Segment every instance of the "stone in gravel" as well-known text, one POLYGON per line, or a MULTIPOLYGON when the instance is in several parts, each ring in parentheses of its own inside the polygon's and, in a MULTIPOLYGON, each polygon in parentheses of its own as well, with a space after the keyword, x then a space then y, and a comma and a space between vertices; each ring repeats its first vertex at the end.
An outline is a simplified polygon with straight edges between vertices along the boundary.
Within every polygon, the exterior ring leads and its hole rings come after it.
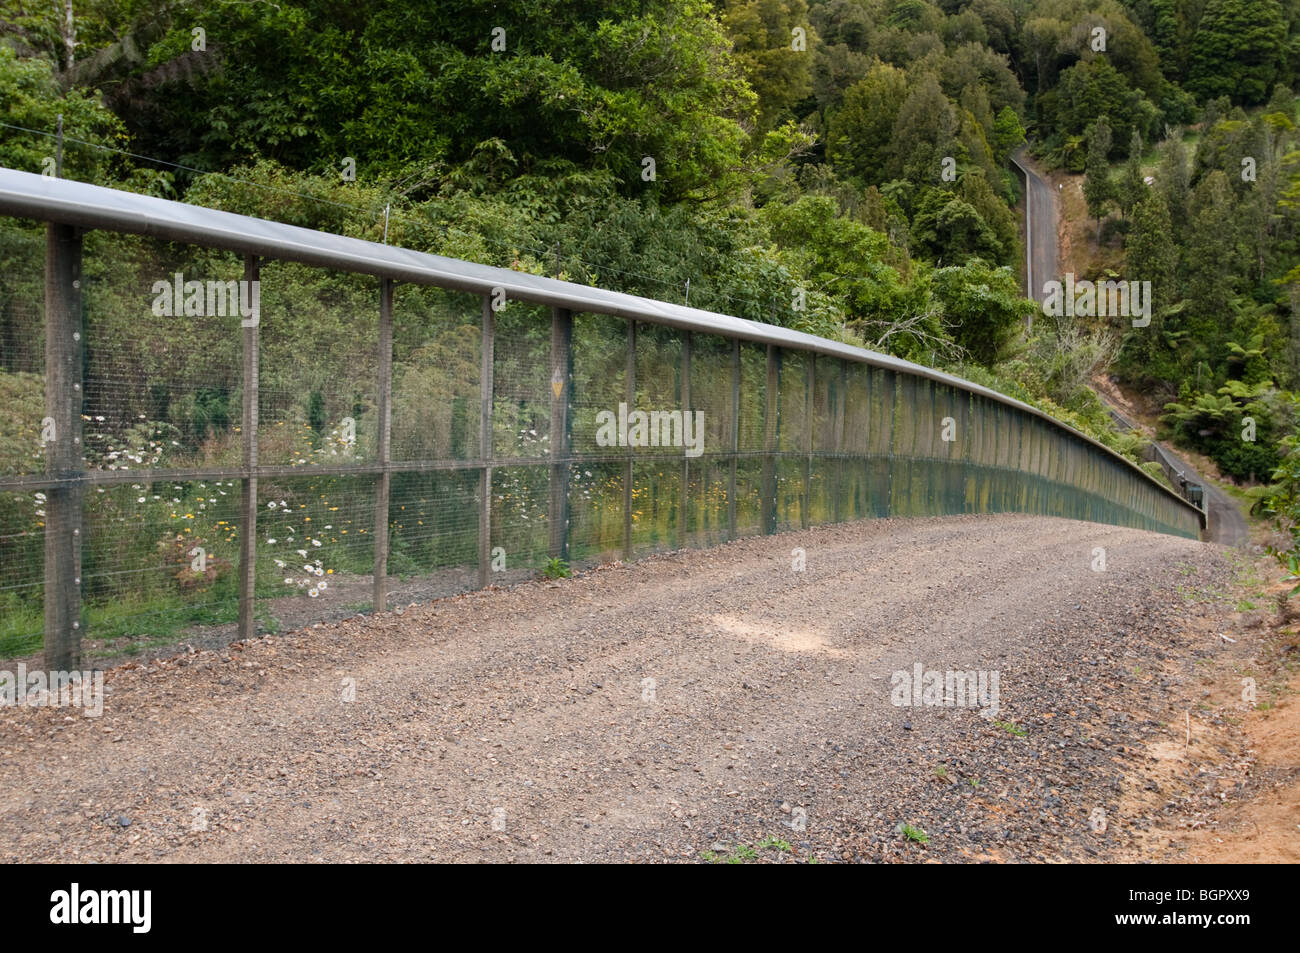
POLYGON ((128 816, 124 815, 119 815, 117 822, 121 827, 125 828, 130 826, 132 822, 128 816))
POLYGON ((715 842, 710 849, 715 853, 725 853, 729 852, 729 846, 721 842, 715 842))

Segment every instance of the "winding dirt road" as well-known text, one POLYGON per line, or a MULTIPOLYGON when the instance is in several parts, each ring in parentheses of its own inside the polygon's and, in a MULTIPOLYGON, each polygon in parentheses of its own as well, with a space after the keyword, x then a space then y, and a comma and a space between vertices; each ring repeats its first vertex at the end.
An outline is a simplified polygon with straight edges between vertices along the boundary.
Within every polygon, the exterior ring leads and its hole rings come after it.
POLYGON ((1149 819, 1124 813, 1124 780, 1197 659, 1225 645, 1213 635, 1188 635, 1223 611, 1214 600, 1229 573, 1223 548, 1179 538, 1059 519, 1003 515, 852 523, 617 564, 568 580, 481 592, 109 672, 102 718, 56 709, 0 709, 0 860, 11 861, 362 861, 1017 860, 1106 859, 1130 844, 1149 819), (974 707, 897 706, 890 699, 894 676, 922 668, 998 674, 997 716, 974 707), (794 548, 806 550, 806 569, 794 571, 794 548))

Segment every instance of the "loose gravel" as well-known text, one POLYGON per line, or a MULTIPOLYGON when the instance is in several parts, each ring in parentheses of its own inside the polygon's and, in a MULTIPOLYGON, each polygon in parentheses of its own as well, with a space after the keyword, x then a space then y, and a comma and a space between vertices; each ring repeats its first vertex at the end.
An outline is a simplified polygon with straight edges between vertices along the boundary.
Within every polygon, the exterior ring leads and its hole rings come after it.
POLYGON ((603 567, 567 580, 484 591, 108 671, 102 718, 66 709, 0 709, 0 861, 582 861, 1094 861, 1113 857, 1148 820, 1123 816, 1122 785, 1178 678, 1152 677, 1204 650, 1190 631, 1225 610, 1213 594, 1227 587, 1233 570, 1223 547, 1151 533, 1065 520, 1008 515, 843 524, 603 567), (974 707, 892 705, 893 673, 923 669, 997 672, 1000 686, 996 718, 974 707))

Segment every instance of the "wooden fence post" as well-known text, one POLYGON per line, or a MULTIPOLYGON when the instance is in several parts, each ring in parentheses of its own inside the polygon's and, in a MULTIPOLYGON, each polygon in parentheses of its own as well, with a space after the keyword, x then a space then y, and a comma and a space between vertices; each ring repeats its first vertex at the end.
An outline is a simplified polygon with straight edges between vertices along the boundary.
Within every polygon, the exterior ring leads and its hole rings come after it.
POLYGON ((482 303, 481 329, 480 405, 479 456, 485 463, 480 471, 479 488, 480 505, 478 539, 478 583, 480 588, 487 588, 491 569, 491 525, 492 473, 493 441, 492 418, 494 390, 494 314, 491 304, 491 296, 484 296, 482 303))
POLYGON ((741 370, 741 347, 739 337, 732 340, 731 422, 731 437, 728 494, 728 539, 734 540, 737 535, 737 480, 739 441, 741 370))
POLYGON ((767 348, 767 365, 765 403, 765 429, 762 475, 761 525, 764 535, 775 532, 777 517, 777 480, 775 458, 779 437, 779 394, 781 366, 780 348, 769 344, 767 348))
POLYGON ((42 423, 46 473, 62 482, 47 491, 44 544, 44 663, 47 671, 70 671, 79 668, 82 633, 81 602, 81 565, 84 450, 82 443, 83 377, 84 346, 81 302, 82 232, 77 227, 51 223, 46 226, 45 287, 45 419, 42 423))
POLYGON ((551 467, 550 473, 549 552, 551 557, 567 561, 569 556, 569 544, 568 457, 570 453, 570 419, 569 408, 572 392, 573 365, 572 352, 572 313, 566 309, 552 308, 551 366, 552 370, 551 386, 550 445, 551 467))
POLYGON ((805 461, 803 485, 803 499, 801 507, 801 528, 806 529, 811 525, 810 509, 813 454, 814 441, 813 432, 815 421, 814 409, 816 385, 815 379, 817 355, 811 352, 805 359, 805 419, 804 423, 805 461))
POLYGON ((391 481, 391 400, 392 379, 393 297, 394 284, 391 279, 383 278, 380 283, 380 309, 378 329, 378 427, 376 455, 377 461, 382 468, 377 481, 374 520, 374 570, 372 607, 375 612, 385 611, 388 586, 387 568, 390 542, 389 514, 391 481))
MULTIPOLYGON (((251 324, 248 318, 242 320, 243 363, 242 374, 243 385, 241 430, 243 476, 241 480, 240 530, 240 556, 238 586, 238 635, 240 639, 251 639, 255 634, 255 572, 258 496, 256 470, 258 463, 258 400, 260 315, 251 324)), ((257 256, 245 256, 244 278, 246 282, 260 281, 260 268, 257 256)))
POLYGON ((838 362, 840 370, 835 390, 834 429, 833 439, 836 454, 834 499, 833 508, 833 520, 838 522, 843 520, 844 473, 846 464, 844 438, 846 411, 848 362, 840 358, 838 362))
MULTIPOLYGON (((631 561, 633 554, 632 518, 634 473, 633 450, 629 441, 624 472, 624 560, 631 561)), ((629 319, 627 329, 626 397, 629 416, 636 408, 636 321, 629 319)))
MULTIPOLYGON (((683 419, 683 434, 684 436, 688 417, 691 413, 691 367, 693 344, 692 332, 686 331, 683 338, 681 369, 681 383, 680 402, 683 419)), ((677 548, 686 546, 689 509, 690 458, 686 456, 684 447, 681 471, 680 504, 680 512, 678 525, 677 548)), ((703 432, 695 438, 703 443, 703 432)))

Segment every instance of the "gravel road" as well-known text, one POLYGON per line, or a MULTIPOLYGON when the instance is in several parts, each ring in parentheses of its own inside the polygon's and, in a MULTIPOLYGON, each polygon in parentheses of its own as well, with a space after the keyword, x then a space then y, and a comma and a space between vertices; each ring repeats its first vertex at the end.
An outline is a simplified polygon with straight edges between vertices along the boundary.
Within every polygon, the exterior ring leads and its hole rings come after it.
POLYGON ((1147 819, 1122 816, 1122 782, 1166 692, 1200 651, 1184 624, 1222 611, 1202 594, 1226 584, 1230 571, 1223 548, 1174 537, 1071 521, 1014 515, 858 522, 617 564, 567 580, 472 593, 401 610, 111 670, 102 718, 56 709, 0 709, 0 860, 12 861, 529 861, 856 860, 1092 860, 1110 857, 1147 819), (925 670, 983 670, 999 674, 997 719, 974 708, 891 705, 891 674, 925 670), (806 549, 806 569, 792 571, 794 547, 806 549), (1110 819, 1103 833, 1089 824, 1100 807, 1110 819))

